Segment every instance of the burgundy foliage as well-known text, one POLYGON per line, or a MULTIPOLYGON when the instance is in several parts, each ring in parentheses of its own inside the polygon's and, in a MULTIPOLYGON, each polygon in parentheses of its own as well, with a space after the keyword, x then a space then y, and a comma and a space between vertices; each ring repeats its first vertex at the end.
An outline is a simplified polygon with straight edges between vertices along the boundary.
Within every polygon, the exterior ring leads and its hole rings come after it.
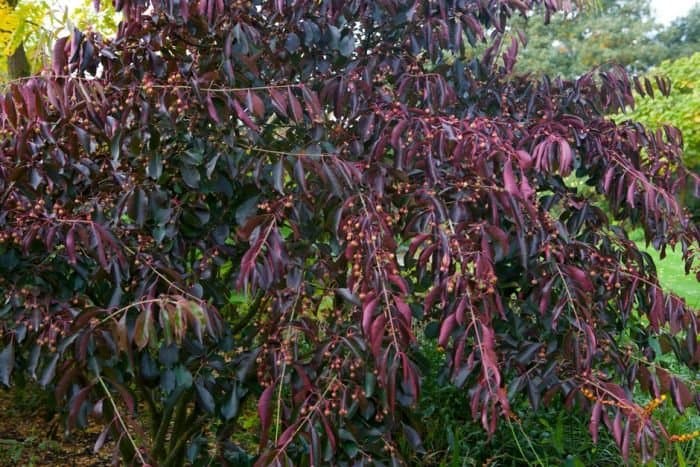
POLYGON ((0 100, 0 337, 0 381, 9 385, 12 376, 28 375, 55 389, 56 400, 67 404, 69 425, 84 424, 89 413, 103 418, 106 432, 120 439, 121 455, 138 460, 105 390, 109 390, 128 420, 140 409, 151 415, 129 422, 152 434, 134 437, 146 462, 177 466, 179 457, 203 458, 214 451, 218 462, 235 462, 242 449, 231 440, 248 397, 260 423, 258 465, 368 464, 381 459, 401 463, 396 442, 402 438, 419 450, 421 430, 409 416, 422 390, 421 346, 436 340, 445 350, 451 383, 464 388, 465 407, 492 434, 518 397, 528 397, 535 408, 557 396, 591 410, 591 434, 605 424, 625 453, 632 447, 649 456, 666 433, 631 396, 636 384, 655 396, 667 392, 679 411, 699 400, 694 387, 653 364, 660 351, 672 351, 691 368, 699 367, 698 313, 660 288, 652 259, 628 239, 622 225, 639 226, 656 249, 680 248, 691 273, 700 233, 679 206, 676 194, 691 176, 681 164, 681 135, 673 127, 653 134, 634 122, 616 125, 604 116, 633 103, 632 92, 651 93, 651 85, 631 80, 615 66, 571 80, 514 76, 511 71, 520 43, 501 43, 507 19, 543 4, 548 15, 569 2, 524 0, 365 1, 115 0, 125 17, 114 40, 78 31, 56 43, 51 70, 7 86, 0 100), (210 450, 196 449, 208 425, 210 450), (585 195, 572 184, 576 179, 593 188, 585 195), (483 55, 473 56, 478 42, 488 44, 483 55), (584 387, 597 395, 593 401, 581 395, 584 387))

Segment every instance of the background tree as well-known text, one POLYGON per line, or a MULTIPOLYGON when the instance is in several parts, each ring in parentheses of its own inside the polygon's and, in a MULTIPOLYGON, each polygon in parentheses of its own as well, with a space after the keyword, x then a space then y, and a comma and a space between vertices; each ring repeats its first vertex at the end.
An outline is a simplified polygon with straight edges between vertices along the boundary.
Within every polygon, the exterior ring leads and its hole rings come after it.
MULTIPOLYGON (((29 62, 27 58, 23 43, 20 42, 11 47, 5 47, 7 72, 10 77, 15 78, 27 76, 31 73, 29 62)), ((17 6, 17 0, 4 0, 0 9, 3 16, 3 34, 11 43, 16 31, 22 28, 24 23, 22 22, 19 14, 15 10, 17 6)))
POLYGON ((660 28, 651 17, 649 0, 603 0, 590 7, 571 12, 553 14, 548 25, 541 20, 541 15, 535 15, 527 20, 519 19, 513 23, 513 30, 523 30, 529 42, 520 55, 516 69, 520 71, 526 71, 553 76, 560 75, 570 78, 576 77, 600 65, 615 63, 633 71, 645 70, 666 58, 664 46, 653 36, 660 28))
POLYGON ((8 3, 4 0, 0 4, 0 20, 2 25, 0 33, 0 52, 3 58, 0 68, 0 75, 3 81, 24 77, 49 65, 52 45, 60 36, 69 34, 74 27, 84 30, 97 30, 109 36, 114 34, 120 17, 111 5, 107 5, 98 12, 94 10, 92 0, 85 0, 72 7, 69 20, 68 8, 43 0, 12 0, 8 3))
POLYGON ((653 263, 612 219, 643 228, 645 239, 663 252, 670 246, 682 251, 687 271, 694 271, 700 232, 676 202, 677 189, 692 177, 680 161, 680 134, 670 128, 664 138, 634 122, 617 125, 604 116, 632 103, 632 86, 623 69, 610 67, 572 81, 518 76, 512 72, 519 43, 503 40, 508 19, 542 4, 549 13, 570 2, 509 0, 469 1, 164 1, 121 0, 115 5, 125 15, 114 40, 76 30, 54 46, 51 67, 41 75, 9 85, 0 100, 0 282, 6 299, 0 309, 0 382, 25 374, 54 389, 56 400, 68 404, 68 426, 81 425, 90 413, 101 417, 126 460, 170 466, 189 461, 238 463, 252 455, 259 465, 401 462, 399 444, 422 452, 420 426, 411 418, 425 375, 423 345, 430 340, 445 350, 441 382, 460 388, 471 416, 492 434, 500 420, 517 423, 512 403, 526 398, 535 409, 557 398, 589 411, 593 439, 604 424, 626 457, 632 445, 647 459, 658 442, 686 439, 659 426, 652 413, 666 393, 680 411, 693 404, 697 387, 669 372, 657 359, 657 351, 672 351, 691 369, 700 365, 697 312, 660 287, 653 263), (242 413, 250 416, 251 399, 260 426, 257 449, 237 442, 242 413), (583 196, 569 183, 573 172, 596 189, 596 197, 583 196), (470 59, 466 52, 486 40, 484 53, 470 59), (635 400, 634 389, 641 386, 654 400, 635 400), (133 418, 142 406, 150 416, 133 418))
POLYGON ((665 97, 659 97, 655 99, 649 96, 636 99, 634 108, 624 115, 629 118, 640 122, 652 129, 659 129, 666 125, 670 125, 681 130, 683 135, 685 159, 687 166, 695 170, 700 170, 700 52, 695 54, 672 61, 665 61, 653 69, 649 74, 654 76, 658 75, 670 80, 672 84, 671 93, 665 97))
POLYGON ((696 5, 686 16, 676 19, 666 28, 660 31, 659 35, 659 39, 669 51, 665 58, 672 59, 691 55, 700 50, 700 5, 696 5))
MULTIPOLYGON (((684 144, 684 160, 687 166, 696 172, 700 171, 700 52, 695 54, 672 61, 665 61, 650 71, 650 75, 658 75, 670 80, 672 84, 672 89, 669 96, 654 99, 649 96, 636 99, 635 107, 618 118, 628 118, 643 123, 651 129, 663 131, 664 127, 668 125, 678 128, 682 131, 684 144)), ((697 202, 691 205, 697 216, 698 210, 697 202)), ((694 203, 691 195, 689 202, 694 203)))

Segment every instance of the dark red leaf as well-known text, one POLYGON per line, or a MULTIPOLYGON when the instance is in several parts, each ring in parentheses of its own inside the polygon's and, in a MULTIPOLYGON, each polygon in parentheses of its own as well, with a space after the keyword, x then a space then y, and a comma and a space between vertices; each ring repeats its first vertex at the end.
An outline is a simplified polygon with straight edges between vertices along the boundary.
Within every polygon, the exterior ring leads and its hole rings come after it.
POLYGON ((95 223, 91 223, 92 235, 93 233, 92 240, 93 240, 99 263, 105 271, 109 270, 110 266, 107 260, 106 250, 104 245, 103 238, 95 223))
POLYGON ((375 356, 379 355, 382 342, 385 335, 387 319, 384 312, 375 318, 371 326, 369 335, 370 339, 370 346, 372 351, 375 356))
POLYGON ((589 431, 593 440, 594 444, 597 444, 598 438, 599 425, 603 407, 603 402, 599 400, 595 402, 591 411, 591 416, 589 426, 589 431))
POLYGON ((69 229, 66 235, 65 242, 66 254, 67 252, 69 262, 72 264, 76 264, 77 262, 75 242, 75 225, 72 225, 69 229))
POLYGON ((559 168, 560 174, 564 177, 568 176, 571 172, 573 167, 573 152, 570 146, 566 140, 560 138, 559 143, 559 155, 560 153, 559 168))
POLYGON ((236 114, 241 121, 252 130, 256 132, 259 131, 259 127, 255 124, 237 100, 233 98, 232 103, 236 114))
POLYGON ((81 389, 71 400, 69 406, 68 425, 71 429, 77 426, 76 422, 77 422, 78 415, 90 392, 93 386, 88 386, 81 389))
POLYGON ((298 123, 303 123, 303 113, 302 108, 300 103, 292 91, 291 87, 287 89, 288 100, 294 121, 298 123))
POLYGON ((96 440, 93 446, 93 453, 97 453, 101 450, 104 445, 111 430, 111 424, 114 422, 111 422, 105 426, 96 440))
POLYGON ((413 450, 419 453, 425 453, 420 436, 417 431, 407 424, 402 422, 401 424, 404 436, 413 450))
POLYGON ((363 306, 362 317, 362 326, 364 334, 369 337, 370 335, 371 327, 374 317, 374 313, 381 297, 377 296, 372 298, 365 302, 363 306))
POLYGON ((265 109, 264 104, 262 100, 254 91, 248 90, 246 94, 246 103, 248 111, 253 113, 257 118, 262 119, 265 114, 265 109))
POLYGON ((272 408, 271 403, 275 385, 269 384, 262 393, 258 401, 258 413, 261 423, 260 448, 264 447, 267 443, 270 427, 272 420, 272 408))
POLYGON ((394 126, 391 132, 390 143, 397 152, 401 146, 400 140, 407 128, 408 128, 409 122, 408 120, 401 120, 394 126))
POLYGON ((308 114, 309 114, 314 122, 318 123, 322 123, 324 120, 323 112, 322 111, 320 102, 316 93, 305 86, 301 87, 303 97, 306 105, 308 114))
POLYGON ((54 74, 59 75, 65 75, 68 71, 66 68, 67 62, 67 58, 65 52, 65 48, 68 37, 63 37, 56 40, 53 47, 52 60, 52 67, 54 74))
POLYGON ((297 432, 298 428, 297 424, 292 424, 286 428, 282 433, 277 441, 277 446, 285 447, 291 440, 295 433, 297 432))
POLYGON ((521 196, 520 191, 516 182, 512 167, 512 163, 510 159, 507 159, 504 163, 503 175, 504 181, 505 190, 509 193, 514 196, 521 196))
POLYGON ((335 290, 339 296, 349 303, 355 306, 361 306, 362 304, 359 298, 351 291, 347 288, 339 288, 335 290))
POLYGON ((438 344, 444 348, 446 348, 451 334, 457 324, 455 315, 451 313, 442 323, 438 339, 438 344))
POLYGON ((206 100, 207 110, 209 114, 210 117, 217 123, 221 123, 221 119, 219 115, 212 99, 211 95, 207 95, 206 100))
POLYGON ((616 414, 613 423, 613 436, 617 445, 620 446, 622 445, 622 438, 623 434, 622 429, 622 413, 620 409, 616 409, 616 414))
POLYGON ((269 91, 272 105, 275 110, 283 117, 287 117, 287 94, 279 91, 279 90, 274 88, 270 88, 269 91))
POLYGON ((589 275, 578 267, 569 265, 565 265, 563 268, 576 285, 578 287, 584 291, 589 292, 593 291, 593 284, 590 279, 589 275))

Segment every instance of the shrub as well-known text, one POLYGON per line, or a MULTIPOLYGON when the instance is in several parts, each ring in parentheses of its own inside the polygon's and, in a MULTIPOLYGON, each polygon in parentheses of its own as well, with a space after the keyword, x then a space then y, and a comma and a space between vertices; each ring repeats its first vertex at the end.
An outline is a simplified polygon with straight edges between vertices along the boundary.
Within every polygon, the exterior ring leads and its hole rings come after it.
POLYGON ((39 76, 9 84, 0 101, 2 132, 0 156, 0 284, 4 292, 1 320, 0 380, 7 385, 18 370, 53 388, 57 400, 66 404, 68 426, 82 425, 91 414, 104 420, 105 436, 116 436, 124 461, 170 465, 192 462, 245 463, 254 455, 258 465, 366 464, 381 460, 401 463, 399 442, 421 451, 421 432, 410 416, 420 397, 422 374, 416 328, 445 350, 444 379, 462 390, 465 411, 493 434, 499 420, 512 418, 511 399, 524 393, 535 409, 557 396, 588 411, 594 441, 602 422, 626 456, 633 445, 647 458, 665 432, 631 394, 639 384, 655 398, 666 392, 681 411, 693 403, 694 388, 655 364, 654 350, 661 341, 687 365, 699 364, 697 313, 659 287, 653 263, 598 206, 607 202, 615 218, 640 227, 656 248, 679 247, 690 272, 700 235, 676 202, 676 190, 690 176, 680 161, 680 133, 670 129, 665 139, 632 122, 618 126, 603 116, 631 102, 632 90, 624 71, 614 68, 573 81, 521 78, 511 72, 519 43, 501 44, 506 22, 513 13, 526 14, 536 2, 556 10, 557 1, 494 0, 477 2, 164 0, 159 2, 118 0, 115 7, 125 15, 115 40, 77 31, 55 43, 52 67, 39 76), (596 197, 584 198, 564 180, 574 171, 596 189, 596 197), (235 434, 258 428, 257 451, 235 434), (488 42, 482 57, 468 60, 465 52, 479 41, 488 42))
POLYGON ((672 89, 669 96, 653 99, 653 94, 636 100, 634 109, 629 109, 625 117, 638 121, 655 130, 663 130, 663 125, 671 125, 682 130, 684 142, 684 160, 687 166, 696 170, 700 170, 700 131, 697 126, 700 121, 700 91, 698 87, 700 80, 700 73, 697 69, 700 65, 700 52, 687 57, 683 57, 673 61, 665 61, 651 71, 650 75, 659 76, 672 80, 672 89))
MULTIPOLYGON (((687 57, 683 57, 673 61, 664 61, 650 73, 669 79, 673 85, 670 95, 655 99, 650 94, 636 100, 634 109, 628 109, 626 113, 615 118, 628 118, 639 122, 652 130, 663 132, 666 125, 671 125, 681 130, 683 137, 683 160, 686 166, 696 173, 700 173, 700 132, 699 128, 700 118, 700 52, 687 57)), ((696 223, 700 214, 700 204, 697 200, 697 196, 689 195, 684 201, 693 214, 696 223)), ((653 93, 653 88, 643 91, 640 84, 640 91, 653 93)), ((662 86, 664 81, 658 81, 662 86)), ((691 192, 694 187, 689 187, 691 192)))

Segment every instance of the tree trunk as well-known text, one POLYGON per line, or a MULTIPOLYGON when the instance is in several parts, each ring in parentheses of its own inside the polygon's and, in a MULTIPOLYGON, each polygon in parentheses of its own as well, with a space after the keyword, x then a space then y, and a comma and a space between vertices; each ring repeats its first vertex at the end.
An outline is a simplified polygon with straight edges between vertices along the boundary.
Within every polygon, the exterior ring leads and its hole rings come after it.
MULTIPOLYGON (((8 74, 10 79, 15 79, 31 75, 31 69, 22 43, 8 58, 7 56, 8 74)), ((19 0, 7 0, 8 5, 15 9, 19 0)))
POLYGON ((31 71, 29 63, 22 43, 13 53, 13 54, 7 57, 8 69, 8 74, 10 79, 14 79, 29 76, 31 71))

